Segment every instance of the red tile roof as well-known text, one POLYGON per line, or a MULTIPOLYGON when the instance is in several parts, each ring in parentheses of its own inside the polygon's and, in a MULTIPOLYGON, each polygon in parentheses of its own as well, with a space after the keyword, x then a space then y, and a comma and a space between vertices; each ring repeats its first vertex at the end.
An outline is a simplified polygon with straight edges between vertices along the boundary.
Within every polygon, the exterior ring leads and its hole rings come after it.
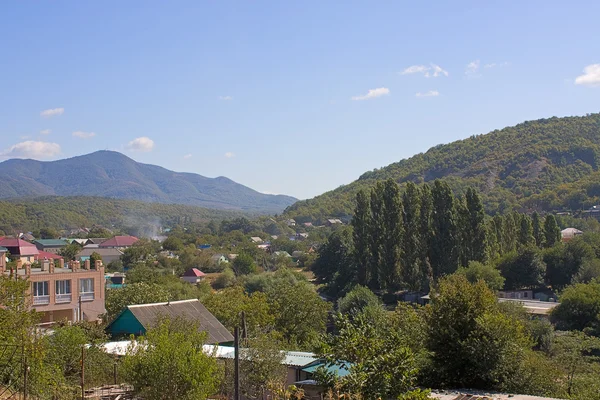
POLYGON ((11 254, 24 256, 25 255, 35 255, 39 254, 38 249, 33 244, 28 242, 21 239, 13 238, 4 238, 0 240, 0 246, 7 248, 11 254))
POLYGON ((184 273, 183 276, 189 277, 193 276, 197 277, 201 277, 205 276, 205 273, 196 268, 191 268, 184 273))
POLYGON ((63 259, 63 257, 59 255, 52 253, 43 251, 39 251, 39 254, 34 258, 37 260, 42 260, 46 259, 50 260, 51 259, 56 260, 63 259))
POLYGON ((131 236, 116 236, 103 242, 98 246, 101 247, 127 247, 131 246, 139 240, 137 237, 131 236))

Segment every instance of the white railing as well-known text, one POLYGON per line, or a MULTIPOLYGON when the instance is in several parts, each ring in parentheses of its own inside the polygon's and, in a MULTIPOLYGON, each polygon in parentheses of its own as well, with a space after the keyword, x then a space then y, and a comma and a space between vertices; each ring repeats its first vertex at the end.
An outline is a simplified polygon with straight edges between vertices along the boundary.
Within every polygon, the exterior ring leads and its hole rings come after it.
POLYGON ((93 301, 94 299, 94 292, 87 292, 83 293, 80 293, 81 301, 93 301))
POLYGON ((72 300, 72 294, 68 293, 70 294, 56 294, 55 303, 70 303, 72 300))
POLYGON ((34 296, 33 299, 33 304, 36 305, 45 305, 50 303, 50 296, 48 295, 44 296, 34 296))

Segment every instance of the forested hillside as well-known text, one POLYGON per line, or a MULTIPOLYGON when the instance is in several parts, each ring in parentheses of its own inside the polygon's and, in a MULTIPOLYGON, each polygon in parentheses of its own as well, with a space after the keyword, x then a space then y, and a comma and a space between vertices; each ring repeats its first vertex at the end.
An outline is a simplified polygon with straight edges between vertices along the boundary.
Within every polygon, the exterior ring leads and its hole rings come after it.
POLYGON ((0 230, 6 234, 44 228, 63 230, 100 225, 110 229, 125 229, 129 227, 139 228, 168 226, 174 224, 199 223, 239 216, 244 214, 232 211, 214 210, 190 206, 141 202, 137 201, 110 199, 95 197, 67 197, 49 196, 40 198, 15 201, 0 201, 0 230))
POLYGON ((579 210, 600 203, 600 173, 598 169, 600 158, 600 114, 591 114, 581 117, 550 118, 527 122, 511 127, 432 148, 425 152, 382 168, 364 173, 358 180, 312 199, 298 202, 286 209, 286 215, 302 221, 350 214, 353 208, 355 195, 358 191, 373 186, 376 181, 391 178, 402 184, 408 181, 420 183, 441 179, 447 182, 456 193, 463 194, 469 186, 476 187, 481 193, 487 213, 505 212, 511 210, 534 211, 579 210))
POLYGON ((216 209, 258 212, 265 214, 279 213, 286 207, 292 204, 296 199, 289 196, 264 194, 224 177, 209 178, 198 174, 174 172, 155 165, 139 163, 120 153, 112 151, 99 151, 85 155, 61 160, 45 162, 28 159, 13 159, 0 163, 0 198, 18 198, 53 195, 60 196, 93 196, 170 204, 181 204, 216 209))

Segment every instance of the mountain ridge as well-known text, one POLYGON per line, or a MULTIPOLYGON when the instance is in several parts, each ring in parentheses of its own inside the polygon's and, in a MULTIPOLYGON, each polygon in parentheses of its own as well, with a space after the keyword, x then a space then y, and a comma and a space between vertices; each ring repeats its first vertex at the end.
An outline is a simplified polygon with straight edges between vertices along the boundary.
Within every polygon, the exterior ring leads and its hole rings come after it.
POLYGON ((298 199, 289 196, 264 194, 222 176, 210 178, 194 173, 172 171, 156 165, 140 163, 118 152, 102 150, 88 154, 54 161, 40 161, 29 159, 11 159, 0 163, 0 199, 45 196, 94 196, 171 204, 189 205, 216 209, 246 211, 266 213, 278 213, 298 199))
POLYGON ((359 190, 370 188, 376 181, 391 178, 402 184, 411 180, 418 184, 439 179, 447 181, 456 193, 461 194, 470 186, 476 187, 481 193, 488 213, 504 212, 516 209, 521 211, 536 210, 544 212, 560 210, 580 210, 600 203, 600 184, 594 183, 600 181, 600 114, 588 114, 584 116, 546 118, 527 122, 433 147, 428 150, 384 167, 363 173, 357 180, 311 199, 299 201, 286 209, 285 215, 303 221, 351 215, 354 205, 354 197, 359 190))

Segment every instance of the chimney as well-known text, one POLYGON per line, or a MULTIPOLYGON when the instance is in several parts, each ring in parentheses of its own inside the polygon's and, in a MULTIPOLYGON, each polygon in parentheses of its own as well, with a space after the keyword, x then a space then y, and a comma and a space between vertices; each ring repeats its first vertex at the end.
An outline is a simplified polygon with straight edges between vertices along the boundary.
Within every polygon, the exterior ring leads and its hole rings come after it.
POLYGON ((49 273, 51 273, 51 274, 55 272, 55 265, 53 261, 51 260, 49 264, 49 273))
POLYGON ((62 268, 60 269, 64 268, 64 259, 60 258, 62 259, 59 259, 59 268, 62 268))
POLYGON ((28 276, 32 275, 31 274, 31 265, 30 263, 26 263, 25 266, 25 274, 28 276))
POLYGON ((90 259, 86 259, 84 263, 84 269, 86 270, 90 270, 90 259))

